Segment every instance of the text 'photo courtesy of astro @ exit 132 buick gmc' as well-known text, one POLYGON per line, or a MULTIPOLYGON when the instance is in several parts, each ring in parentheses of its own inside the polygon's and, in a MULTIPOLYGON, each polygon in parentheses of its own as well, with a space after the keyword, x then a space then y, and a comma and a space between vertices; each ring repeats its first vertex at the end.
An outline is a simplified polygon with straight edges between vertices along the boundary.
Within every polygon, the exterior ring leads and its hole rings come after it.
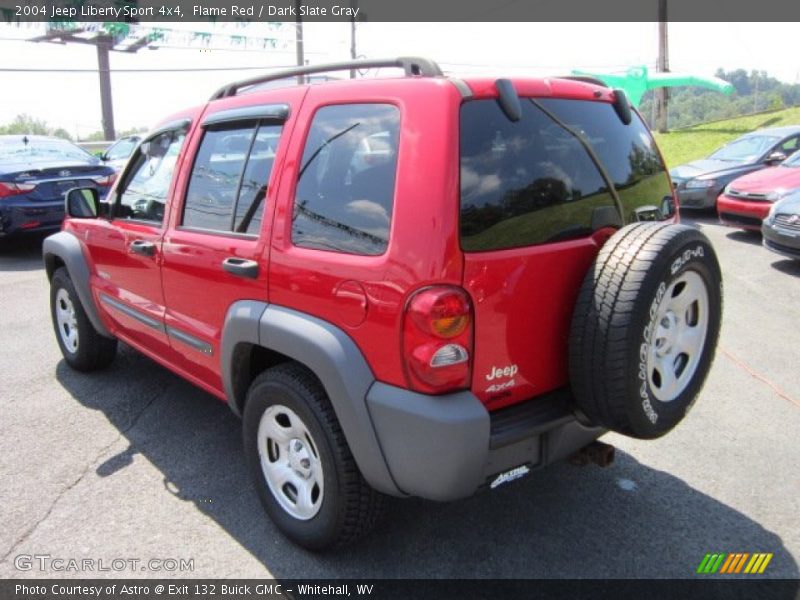
POLYGON ((228 84, 202 106, 171 115, 143 139, 103 203, 91 186, 67 192, 64 229, 44 242, 56 339, 69 366, 87 372, 109 365, 120 339, 225 402, 242 418, 245 456, 266 512, 291 541, 314 550, 351 542, 370 531, 387 495, 453 501, 513 480, 568 456, 607 465, 614 449, 595 440, 609 430, 646 440, 664 435, 682 420, 700 392, 713 359, 721 318, 721 274, 714 250, 702 232, 678 223, 677 205, 665 165, 648 129, 622 92, 582 78, 460 79, 444 76, 436 63, 423 58, 397 58, 301 68, 228 84), (401 76, 276 87, 274 81, 330 71, 368 67, 397 67, 401 76))

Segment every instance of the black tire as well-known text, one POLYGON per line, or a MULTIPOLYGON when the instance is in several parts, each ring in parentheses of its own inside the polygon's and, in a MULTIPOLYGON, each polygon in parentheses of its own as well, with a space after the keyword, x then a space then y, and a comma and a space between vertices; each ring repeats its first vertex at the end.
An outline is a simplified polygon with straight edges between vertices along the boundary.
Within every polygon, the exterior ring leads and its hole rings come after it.
POLYGON ((573 316, 569 346, 570 380, 578 409, 588 422, 635 438, 652 439, 665 434, 684 418, 700 391, 712 364, 720 328, 722 305, 722 286, 720 269, 714 250, 704 234, 689 226, 657 223, 635 223, 622 228, 604 245, 583 282, 573 316))
MULTIPOLYGON (((382 511, 384 497, 366 483, 355 462, 329 400, 319 380, 303 366, 296 363, 285 363, 262 372, 253 382, 248 392, 243 419, 245 455, 261 501, 267 513, 283 534, 299 545, 312 550, 319 550, 351 543, 370 531, 379 518, 382 511), (282 506, 291 496, 281 492, 274 492, 268 483, 266 472, 269 466, 262 468, 259 446, 259 428, 263 418, 268 419, 270 408, 279 420, 282 411, 295 413, 290 419, 298 417, 310 436, 309 451, 320 461, 323 485, 318 512, 309 518, 301 519, 282 506)), ((267 450, 268 442, 262 445, 267 460, 272 461, 273 457, 267 450)), ((275 464, 282 459, 276 455, 275 464)))
POLYGON ((103 336, 97 332, 85 312, 66 268, 60 267, 54 273, 51 281, 50 296, 51 316, 58 345, 67 364, 74 369, 80 371, 92 371, 105 368, 115 359, 117 348, 117 340, 103 336), (66 310, 71 306, 74 316, 70 325, 60 325, 58 315, 59 307, 66 310), (68 346, 65 331, 74 329, 76 336, 76 343, 68 346))

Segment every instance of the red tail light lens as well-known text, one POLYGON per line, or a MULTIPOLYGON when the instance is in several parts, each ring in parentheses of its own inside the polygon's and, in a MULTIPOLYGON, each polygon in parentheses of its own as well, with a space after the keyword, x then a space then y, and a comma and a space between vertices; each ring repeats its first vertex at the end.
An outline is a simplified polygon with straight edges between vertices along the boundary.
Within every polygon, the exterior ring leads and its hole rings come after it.
POLYGON ((105 177, 99 177, 93 179, 98 185, 103 186, 111 186, 117 178, 117 173, 113 173, 105 177))
POLYGON ((414 390, 426 393, 438 394, 469 387, 471 379, 473 318, 469 298, 464 290, 455 287, 439 286, 421 290, 412 296, 406 307, 403 334, 403 345, 406 374, 409 386, 414 390))
POLYGON ((36 184, 19 184, 4 182, 0 182, 0 198, 8 197, 28 193, 36 188, 36 184))
POLYGON ((679 197, 677 189, 674 189, 672 194, 673 206, 673 213, 672 217, 674 222, 680 222, 680 204, 679 197))

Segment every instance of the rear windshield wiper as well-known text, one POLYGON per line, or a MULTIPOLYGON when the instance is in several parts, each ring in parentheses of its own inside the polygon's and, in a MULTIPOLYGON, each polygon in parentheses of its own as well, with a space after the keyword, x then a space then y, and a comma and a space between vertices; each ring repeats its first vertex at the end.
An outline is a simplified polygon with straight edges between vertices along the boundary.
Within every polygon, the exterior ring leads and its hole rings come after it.
POLYGON ((620 196, 607 171, 604 167, 600 159, 595 152, 590 143, 582 133, 574 129, 565 123, 549 110, 534 98, 529 98, 529 101, 540 110, 555 123, 577 139, 589 156, 606 184, 624 224, 625 220, 624 211, 620 196))

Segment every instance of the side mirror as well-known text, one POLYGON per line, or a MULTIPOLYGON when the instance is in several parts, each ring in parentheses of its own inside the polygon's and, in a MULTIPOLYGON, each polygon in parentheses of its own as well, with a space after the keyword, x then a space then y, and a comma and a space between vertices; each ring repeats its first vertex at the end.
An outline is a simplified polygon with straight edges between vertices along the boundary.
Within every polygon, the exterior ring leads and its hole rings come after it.
POLYGON ((786 154, 780 151, 775 151, 768 155, 765 161, 768 164, 775 164, 783 161, 787 158, 786 154))
POLYGON ((67 191, 65 195, 65 210, 67 215, 74 218, 97 218, 99 211, 99 198, 96 188, 84 187, 82 188, 73 188, 67 191))
POLYGON ((663 210, 657 206, 653 205, 644 205, 636 208, 634 212, 637 223, 638 222, 661 221, 664 217, 663 210))

